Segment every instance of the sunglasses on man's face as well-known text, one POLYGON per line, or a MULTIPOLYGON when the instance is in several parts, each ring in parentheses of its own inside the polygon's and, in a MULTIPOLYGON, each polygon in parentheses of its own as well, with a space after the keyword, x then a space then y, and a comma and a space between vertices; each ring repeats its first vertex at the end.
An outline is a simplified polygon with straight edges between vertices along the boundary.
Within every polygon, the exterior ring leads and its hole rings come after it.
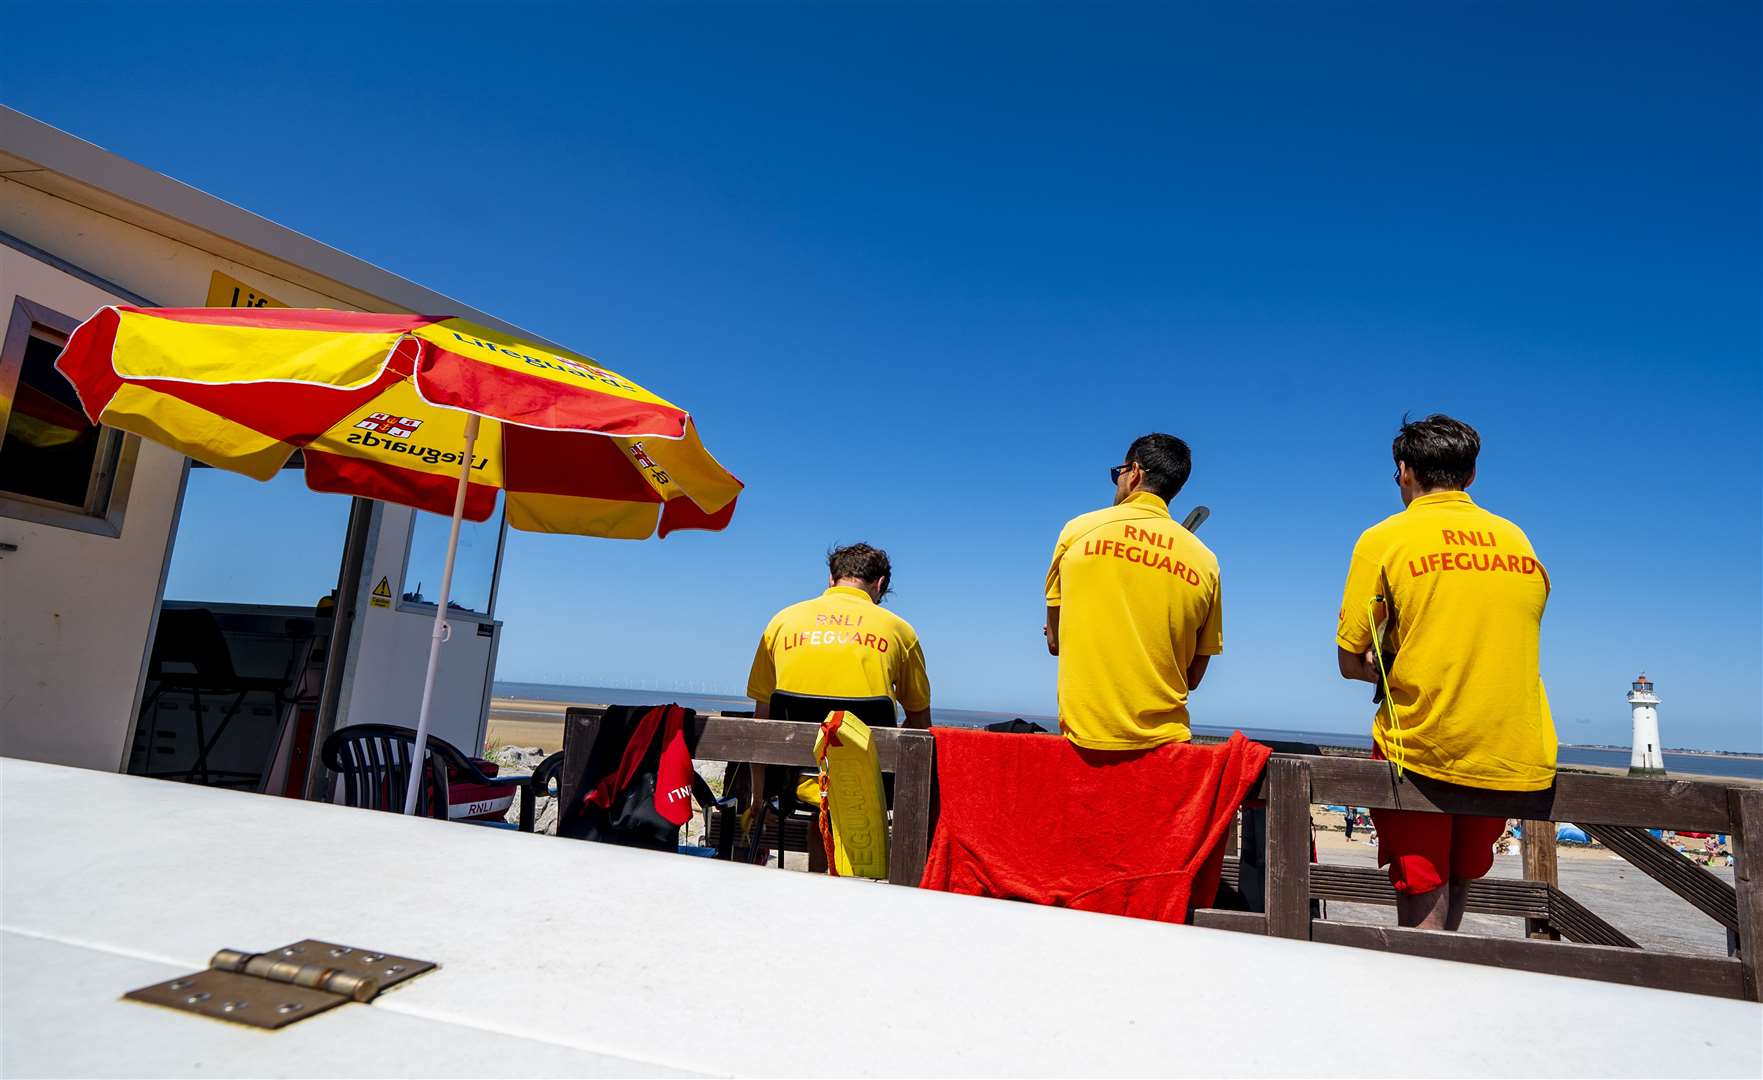
POLYGON ((1112 467, 1109 471, 1110 479, 1111 483, 1118 484, 1121 475, 1133 468, 1133 464, 1129 463, 1112 467))

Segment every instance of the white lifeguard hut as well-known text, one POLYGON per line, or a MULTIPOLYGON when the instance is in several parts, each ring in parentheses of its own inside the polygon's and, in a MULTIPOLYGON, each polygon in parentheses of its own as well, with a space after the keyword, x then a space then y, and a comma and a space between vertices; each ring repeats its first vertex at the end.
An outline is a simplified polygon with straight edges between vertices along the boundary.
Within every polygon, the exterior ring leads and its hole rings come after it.
POLYGON ((1659 700, 1654 691, 1653 683, 1642 672, 1633 683, 1626 699, 1631 704, 1633 728, 1630 776, 1659 776, 1665 774, 1657 715, 1659 700))

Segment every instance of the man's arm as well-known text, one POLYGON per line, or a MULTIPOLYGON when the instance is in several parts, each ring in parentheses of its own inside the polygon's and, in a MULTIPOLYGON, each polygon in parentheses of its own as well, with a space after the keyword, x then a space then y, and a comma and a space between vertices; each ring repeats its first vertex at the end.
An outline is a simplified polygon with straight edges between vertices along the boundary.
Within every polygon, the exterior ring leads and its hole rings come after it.
POLYGON ((1342 596, 1336 637, 1339 671, 1344 679, 1379 684, 1376 662, 1371 646, 1376 627, 1371 620, 1376 609, 1368 610, 1368 601, 1382 593, 1381 561, 1368 543, 1368 532, 1355 543, 1342 596))
POLYGON ((1337 646, 1339 670, 1343 678, 1376 684, 1380 681, 1374 652, 1368 650, 1361 653, 1337 646))
POLYGON ((1190 693, 1199 686, 1208 667, 1211 656, 1203 655, 1196 655, 1190 663, 1186 673, 1186 680, 1187 688, 1190 693))
POLYGON ((894 685, 895 695, 905 713, 905 727, 927 730, 931 725, 930 711, 931 701, 931 689, 921 645, 914 637, 905 652, 903 665, 894 685))
POLYGON ((1062 585, 1061 562, 1068 543, 1067 533, 1071 528, 1069 522, 1056 543, 1045 579, 1044 592, 1047 613, 1043 631, 1049 654, 1057 657, 1059 653, 1060 606, 1062 602, 1062 585))
POLYGON ((1222 651, 1222 604, 1221 579, 1214 580, 1208 610, 1204 621, 1194 638, 1194 651, 1186 672, 1186 684, 1190 693, 1199 686, 1208 668, 1210 659, 1222 651))
POLYGON ((766 627, 759 640, 751 665, 746 689, 748 697, 755 702, 755 718, 769 718, 769 703, 771 696, 776 690, 777 677, 775 663, 771 648, 776 619, 766 627))

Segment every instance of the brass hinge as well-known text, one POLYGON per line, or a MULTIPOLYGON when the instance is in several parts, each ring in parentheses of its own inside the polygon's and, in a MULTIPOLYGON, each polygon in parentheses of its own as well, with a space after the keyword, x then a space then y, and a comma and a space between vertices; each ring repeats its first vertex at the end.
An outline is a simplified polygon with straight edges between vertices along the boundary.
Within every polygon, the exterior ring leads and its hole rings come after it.
POLYGON ((309 939, 261 954, 224 949, 215 954, 208 969, 128 992, 125 998, 261 1028, 278 1029, 350 1001, 369 1002, 385 989, 438 967, 436 963, 309 939))

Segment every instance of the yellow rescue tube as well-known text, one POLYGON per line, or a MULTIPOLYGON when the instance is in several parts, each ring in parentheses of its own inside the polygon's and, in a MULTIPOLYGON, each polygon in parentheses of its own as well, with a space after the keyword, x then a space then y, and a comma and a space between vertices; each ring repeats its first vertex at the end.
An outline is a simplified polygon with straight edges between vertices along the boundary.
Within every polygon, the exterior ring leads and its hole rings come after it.
POLYGON ((878 758, 871 729, 853 714, 840 711, 831 713, 821 726, 814 749, 820 772, 821 831, 829 849, 829 871, 839 876, 857 876, 886 880, 889 856, 886 804, 878 758))

